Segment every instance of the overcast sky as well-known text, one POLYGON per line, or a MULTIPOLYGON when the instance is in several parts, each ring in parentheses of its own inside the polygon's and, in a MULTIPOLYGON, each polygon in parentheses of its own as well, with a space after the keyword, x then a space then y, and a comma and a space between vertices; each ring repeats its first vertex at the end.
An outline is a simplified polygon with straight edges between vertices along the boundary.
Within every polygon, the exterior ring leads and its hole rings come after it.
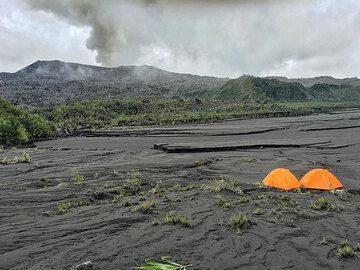
POLYGON ((249 74, 261 76, 276 75, 291 77, 308 77, 326 75, 337 77, 360 77, 360 0, 196 0, 0 0, 0 71, 13 72, 37 60, 58 59, 64 61, 106 66, 133 65, 152 65, 170 71, 227 77, 237 77, 243 74, 249 74))

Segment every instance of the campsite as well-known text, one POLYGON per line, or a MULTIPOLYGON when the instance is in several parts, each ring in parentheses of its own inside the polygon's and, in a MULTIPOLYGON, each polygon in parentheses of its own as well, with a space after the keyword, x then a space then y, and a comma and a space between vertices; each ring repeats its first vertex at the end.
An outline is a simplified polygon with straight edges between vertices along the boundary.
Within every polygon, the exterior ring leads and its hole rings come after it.
POLYGON ((35 148, 4 149, 0 154, 0 159, 28 154, 30 162, 1 165, 1 219, 0 230, 1 246, 0 269, 41 269, 46 265, 48 269, 70 269, 82 262, 91 261, 95 269, 130 269, 143 262, 145 258, 168 256, 182 265, 192 265, 191 269, 260 269, 279 269, 283 268, 304 269, 357 269, 359 260, 352 258, 358 248, 360 196, 357 182, 360 175, 359 162, 360 128, 353 125, 360 119, 360 110, 352 109, 330 113, 322 113, 305 116, 232 120, 210 124, 194 124, 158 127, 104 130, 81 137, 62 138, 37 142, 35 148), (289 169, 299 180, 312 169, 321 168, 327 169, 342 181, 344 189, 328 191, 301 188, 287 191, 266 187, 262 181, 271 170, 282 167, 289 169), (165 149, 155 148, 161 144, 165 149))
POLYGON ((360 0, 309 0, 0 0, 0 270, 340 270, 360 270, 360 0))

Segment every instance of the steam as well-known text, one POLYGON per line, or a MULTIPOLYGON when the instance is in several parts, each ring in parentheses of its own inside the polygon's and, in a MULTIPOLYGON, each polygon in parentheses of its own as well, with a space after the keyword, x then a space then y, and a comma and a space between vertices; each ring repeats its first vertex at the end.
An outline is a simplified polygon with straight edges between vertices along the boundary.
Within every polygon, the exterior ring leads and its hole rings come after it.
POLYGON ((358 48, 360 44, 360 2, 355 0, 340 1, 332 0, 238 0, 130 0, 23 0, 33 9, 51 13, 73 25, 81 27, 89 27, 91 31, 86 43, 88 49, 96 52, 96 61, 105 66, 136 65, 149 64, 172 71, 234 77, 244 74, 298 76, 331 75, 336 76, 351 75, 360 70, 358 48))

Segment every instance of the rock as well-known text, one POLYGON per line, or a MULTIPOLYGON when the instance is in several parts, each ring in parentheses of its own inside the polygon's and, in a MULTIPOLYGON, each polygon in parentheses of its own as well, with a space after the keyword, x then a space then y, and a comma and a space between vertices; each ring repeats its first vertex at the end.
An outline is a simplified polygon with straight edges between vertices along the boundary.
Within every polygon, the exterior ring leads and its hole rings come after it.
POLYGON ((89 261, 85 262, 76 266, 74 269, 77 270, 93 270, 94 268, 92 263, 90 262, 92 261, 89 261))

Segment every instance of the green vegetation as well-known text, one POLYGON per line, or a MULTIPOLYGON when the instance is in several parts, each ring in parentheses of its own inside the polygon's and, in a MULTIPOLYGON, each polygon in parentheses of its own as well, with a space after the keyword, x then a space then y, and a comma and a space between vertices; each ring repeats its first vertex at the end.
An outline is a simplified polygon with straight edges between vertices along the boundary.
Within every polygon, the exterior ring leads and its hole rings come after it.
POLYGON ((245 214, 243 213, 238 213, 233 215, 228 219, 228 221, 227 225, 232 228, 239 229, 237 230, 246 229, 251 227, 257 223, 245 214))
POLYGON ((171 189, 170 187, 170 191, 179 192, 192 190, 198 188, 198 185, 194 183, 191 183, 186 185, 182 185, 178 183, 176 183, 171 189))
POLYGON ((238 78, 228 81, 224 86, 216 90, 212 93, 208 91, 207 95, 213 95, 216 99, 223 100, 228 100, 235 99, 247 102, 252 101, 250 102, 287 101, 306 101, 307 99, 306 88, 298 83, 282 82, 275 79, 268 79, 245 75, 238 78))
POLYGON ((264 210, 260 208, 255 208, 253 212, 254 215, 262 215, 264 212, 264 210))
POLYGON ((259 189, 265 189, 268 187, 262 182, 255 182, 255 186, 259 189))
POLYGON ((215 162, 215 159, 211 158, 203 160, 199 160, 195 161, 195 166, 207 166, 215 162))
POLYGON ((0 145, 23 145, 29 142, 43 138, 50 137, 55 135, 55 129, 53 125, 43 117, 37 114, 25 112, 25 111, 21 109, 16 107, 8 102, 0 99, 0 145))
POLYGON ((71 183, 77 185, 83 185, 84 181, 84 177, 80 174, 77 168, 73 168, 72 172, 72 176, 71 183))
POLYGON ((7 165, 11 164, 26 163, 30 163, 31 159, 30 155, 28 153, 24 153, 24 154, 20 156, 16 156, 13 158, 8 158, 6 157, 1 160, 0 159, 0 164, 7 165))
POLYGON ((352 107, 359 107, 360 102, 308 102, 274 103, 276 102, 267 103, 263 100, 250 102, 238 101, 222 101, 191 99, 140 98, 128 100, 90 100, 56 107, 33 110, 56 125, 60 129, 67 132, 73 132, 79 129, 93 129, 118 126, 136 126, 174 124, 185 123, 203 123, 219 121, 232 118, 246 118, 299 115, 304 115, 319 112, 323 112, 352 107))
POLYGON ((170 257, 165 256, 160 259, 161 260, 156 260, 152 258, 145 260, 144 264, 141 265, 137 267, 135 267, 135 269, 154 270, 186 270, 192 265, 182 265, 178 263, 170 261, 169 258, 170 257))
POLYGON ((353 257, 354 257, 360 254, 360 243, 354 244, 356 245, 351 245, 348 240, 344 240, 339 243, 338 248, 336 253, 339 259, 347 259, 353 257))
POLYGON ((339 211, 343 209, 343 206, 338 204, 332 204, 329 200, 329 199, 324 197, 320 197, 311 204, 310 207, 311 208, 315 210, 324 211, 339 211))
POLYGON ((141 176, 140 172, 136 170, 132 170, 132 171, 128 173, 128 177, 125 184, 124 188, 130 193, 134 194, 134 195, 139 193, 141 190, 142 181, 141 180, 141 176))
POLYGON ((330 193, 337 196, 338 197, 344 200, 346 200, 349 194, 345 189, 334 189, 336 190, 331 190, 330 193))
POLYGON ((165 191, 165 187, 164 189, 163 185, 161 181, 158 181, 154 187, 150 188, 149 192, 148 190, 148 195, 157 195, 161 196, 165 191))
POLYGON ((220 195, 218 195, 216 199, 217 199, 217 205, 226 209, 228 209, 232 206, 231 201, 225 198, 220 195))
POLYGON ((236 187, 235 183, 234 181, 221 178, 222 179, 215 180, 212 182, 208 184, 204 184, 200 186, 204 190, 218 193, 224 190, 227 190, 232 192, 238 195, 242 195, 244 193, 243 192, 240 188, 236 187))
POLYGON ((173 224, 171 225, 179 224, 183 225, 187 227, 192 227, 192 223, 190 218, 187 217, 177 213, 173 211, 169 211, 171 212, 167 213, 164 219, 164 222, 167 224, 173 224))
POLYGON ((221 88, 210 91, 206 91, 202 93, 201 97, 222 100, 238 100, 244 102, 255 102, 259 103, 270 102, 312 102, 316 101, 327 102, 334 102, 360 100, 360 92, 358 87, 348 85, 316 84, 310 87, 306 87, 296 82, 284 82, 276 79, 262 78, 248 75, 244 75, 236 79, 230 80, 226 83, 221 88))
POLYGON ((105 182, 105 183, 103 187, 105 189, 110 189, 116 187, 116 184, 112 181, 109 181, 105 182))
MULTIPOLYGON (((313 102, 305 101, 290 90, 290 100, 274 98, 270 99, 259 97, 236 101, 236 99, 224 100, 176 99, 154 98, 142 98, 123 100, 91 100, 65 105, 48 108, 34 109, 30 111, 25 111, 10 104, 0 99, 0 145, 20 145, 44 138, 56 136, 56 127, 61 133, 71 134, 83 129, 95 129, 122 126, 137 126, 188 123, 204 123, 220 121, 233 118, 248 118, 304 115, 321 112, 325 112, 352 107, 360 107, 360 102, 313 102)), ((210 159, 195 162, 196 167, 210 164, 215 161, 210 159)), ((286 95, 282 92, 275 91, 277 95, 286 95)), ((114 171, 115 176, 119 175, 114 171)))
POLYGON ((151 213, 153 208, 155 208, 157 203, 156 202, 155 200, 151 200, 149 201, 145 201, 139 204, 133 208, 133 212, 140 212, 146 214, 151 213))
POLYGON ((88 202, 84 200, 79 200, 81 201, 73 202, 62 202, 57 205, 56 209, 56 213, 59 214, 65 214, 69 209, 77 207, 84 206, 89 204, 88 202))

